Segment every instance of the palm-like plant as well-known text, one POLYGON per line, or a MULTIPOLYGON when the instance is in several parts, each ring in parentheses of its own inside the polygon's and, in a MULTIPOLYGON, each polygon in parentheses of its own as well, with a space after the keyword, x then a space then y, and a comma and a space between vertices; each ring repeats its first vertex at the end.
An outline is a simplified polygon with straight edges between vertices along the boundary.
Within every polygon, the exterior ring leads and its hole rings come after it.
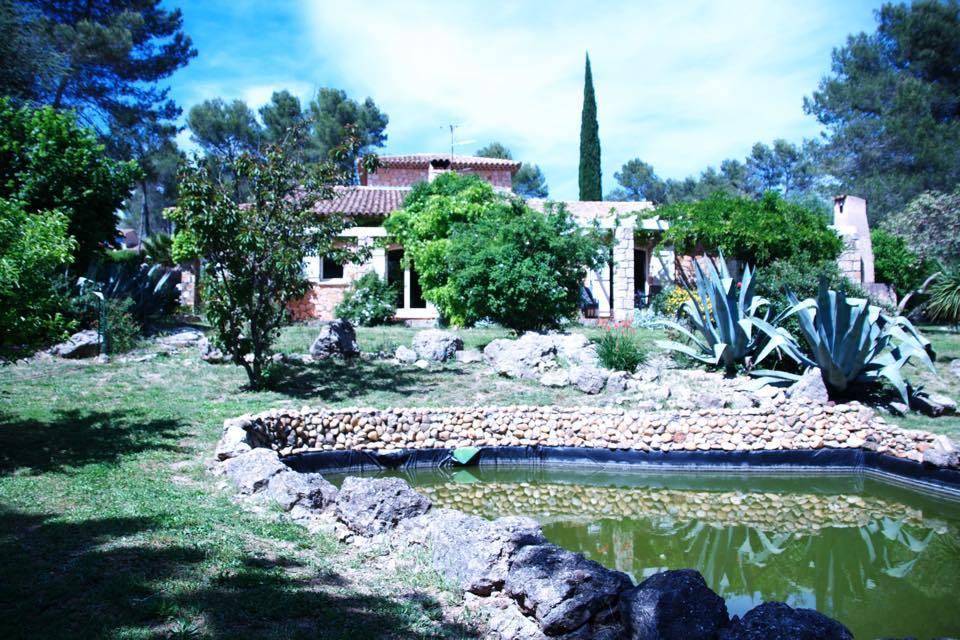
POLYGON ((698 261, 694 261, 696 292, 685 286, 690 296, 681 308, 696 333, 692 332, 678 322, 666 321, 661 324, 676 331, 688 338, 691 344, 683 344, 673 341, 659 341, 659 345, 688 355, 704 363, 716 366, 722 363, 728 374, 734 374, 738 365, 754 366, 787 341, 787 336, 774 330, 769 322, 772 313, 769 301, 754 292, 755 274, 748 265, 739 284, 730 274, 721 253, 718 267, 708 259, 706 273, 698 261))
MULTIPOLYGON (((830 290, 822 279, 817 297, 799 301, 792 292, 786 292, 791 305, 782 317, 796 315, 809 352, 805 353, 792 338, 780 344, 786 354, 806 366, 819 368, 830 395, 846 394, 856 386, 878 383, 885 379, 897 389, 905 403, 909 402, 909 389, 901 370, 914 356, 935 373, 929 343, 905 317, 887 315, 864 299, 847 298, 843 292, 830 290)), ((775 335, 782 337, 787 336, 786 331, 769 326, 764 327, 765 332, 776 331, 775 335)), ((777 372, 757 371, 756 374, 782 378, 787 377, 777 372)))
POLYGON ((929 301, 926 309, 933 320, 943 321, 953 324, 960 324, 960 268, 955 268, 939 275, 929 290, 929 301))

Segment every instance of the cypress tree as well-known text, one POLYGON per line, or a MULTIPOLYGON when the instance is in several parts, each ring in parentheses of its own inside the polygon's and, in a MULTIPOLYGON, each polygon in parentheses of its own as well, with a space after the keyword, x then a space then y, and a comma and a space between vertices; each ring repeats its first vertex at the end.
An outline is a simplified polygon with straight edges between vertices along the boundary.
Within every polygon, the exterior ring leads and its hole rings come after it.
POLYGON ((586 59, 584 93, 580 139, 579 190, 579 197, 581 201, 597 201, 602 200, 600 149, 596 104, 589 55, 587 54, 586 59))

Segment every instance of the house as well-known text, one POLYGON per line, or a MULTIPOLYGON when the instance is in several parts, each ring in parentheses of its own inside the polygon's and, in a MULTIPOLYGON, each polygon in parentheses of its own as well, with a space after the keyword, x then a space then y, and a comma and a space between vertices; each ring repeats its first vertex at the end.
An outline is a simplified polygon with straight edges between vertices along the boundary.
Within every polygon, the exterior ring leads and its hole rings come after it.
MULTIPOLYGON (((318 215, 340 213, 353 219, 354 225, 345 231, 343 240, 369 246, 372 258, 363 264, 340 264, 322 256, 310 257, 304 264, 311 286, 305 298, 289 303, 294 319, 332 319, 334 309, 351 283, 370 270, 397 286, 397 319, 413 324, 434 322, 438 315, 437 310, 423 298, 415 266, 404 267, 402 246, 388 242, 383 220, 400 207, 413 184, 431 180, 439 174, 450 171, 477 174, 499 190, 509 192, 520 163, 514 160, 445 154, 410 154, 380 157, 380 167, 373 173, 361 172, 359 186, 337 188, 336 198, 317 203, 318 215)), ((653 217, 638 222, 636 213, 653 209, 650 202, 572 202, 562 202, 576 219, 586 225, 596 223, 610 233, 613 243, 612 262, 589 274, 584 284, 585 298, 593 303, 584 305, 586 316, 619 320, 630 319, 636 306, 643 304, 661 288, 673 280, 674 257, 672 252, 655 249, 657 237, 664 223, 653 217)), ((529 200, 530 207, 542 211, 547 203, 543 200, 529 200)))

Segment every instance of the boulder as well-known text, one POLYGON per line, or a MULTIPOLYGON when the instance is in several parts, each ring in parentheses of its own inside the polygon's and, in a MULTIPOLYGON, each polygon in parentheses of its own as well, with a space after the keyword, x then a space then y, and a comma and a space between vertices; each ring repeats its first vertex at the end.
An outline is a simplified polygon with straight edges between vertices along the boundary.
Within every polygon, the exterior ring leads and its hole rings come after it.
POLYGON ((497 339, 488 344, 483 351, 484 360, 498 373, 509 377, 535 380, 539 379, 544 370, 554 367, 557 350, 554 337, 528 332, 516 340, 504 339, 497 339))
POLYGON ((464 350, 456 351, 455 357, 456 361, 465 364, 471 364, 483 362, 483 356, 482 352, 476 349, 468 349, 464 350))
POLYGON ((582 392, 589 394, 596 394, 603 390, 607 380, 608 372, 603 369, 588 365, 571 368, 570 373, 571 382, 582 392))
POLYGON ((620 611, 630 640, 714 640, 720 630, 728 625, 729 617, 724 600, 710 589, 699 572, 691 569, 664 571, 654 575, 636 587, 621 594, 620 611))
POLYGON ((215 455, 221 461, 236 457, 248 452, 252 449, 249 432, 247 428, 249 422, 243 418, 225 419, 221 437, 217 445, 215 455))
POLYGON ((825 405, 829 400, 827 390, 823 381, 821 369, 813 367, 806 370, 799 379, 788 388, 786 394, 788 398, 795 399, 804 399, 816 404, 825 405))
POLYGON ((398 478, 367 479, 348 476, 343 482, 336 500, 336 510, 338 516, 348 528, 358 534, 369 537, 395 528, 400 521, 424 514, 430 507, 430 500, 416 492, 405 482, 398 478))
POLYGON ((443 362, 454 358, 457 351, 463 350, 463 341, 456 333, 435 329, 419 331, 413 338, 413 349, 420 359, 443 362))
POLYGON ((955 414, 957 410, 957 402, 950 397, 939 393, 930 393, 929 396, 930 401, 942 407, 942 414, 947 415, 955 414))
POLYGON ((157 341, 160 345, 171 348, 180 348, 191 347, 198 344, 201 339, 205 339, 204 334, 199 330, 188 328, 181 328, 162 336, 158 337, 157 341))
POLYGON ((443 576, 459 585, 464 591, 485 596, 502 587, 514 556, 518 550, 525 546, 546 543, 538 524, 532 519, 521 517, 505 517, 492 522, 483 518, 455 512, 440 520, 431 530, 432 558, 434 568, 443 576))
POLYGON ((323 510, 335 503, 338 492, 337 488, 319 474, 315 473, 298 473, 291 470, 272 476, 268 484, 267 495, 281 506, 284 511, 289 511, 296 506, 318 511, 323 510))
POLYGON ((951 398, 938 394, 917 393, 910 397, 910 408, 917 410, 931 417, 937 417, 949 414, 955 411, 956 406, 951 398), (940 401, 944 400, 946 404, 940 401))
POLYGON ((224 364, 227 360, 225 354, 219 349, 213 346, 211 342, 204 336, 196 342, 201 360, 211 364, 224 364))
POLYGON ((486 625, 489 631, 489 637, 498 640, 548 640, 547 636, 541 632, 536 622, 522 613, 516 603, 510 599, 502 596, 484 597, 466 595, 465 603, 472 608, 478 609, 486 621, 486 625))
POLYGON ((350 357, 358 355, 360 351, 354 329, 348 321, 339 319, 322 324, 318 335, 310 347, 310 356, 319 359, 335 357, 350 357))
POLYGON ((950 373, 956 377, 960 378, 960 359, 953 359, 950 363, 948 369, 950 373))
POLYGON ((734 618, 729 628, 720 634, 720 640, 853 640, 853 635, 847 628, 838 622, 814 610, 808 609, 795 609, 781 602, 766 602, 749 611, 740 619, 734 618))
POLYGON ((941 467, 955 467, 960 465, 960 454, 950 439, 944 435, 937 435, 930 446, 924 450, 922 459, 924 463, 934 466, 941 467))
POLYGON ((546 337, 552 340, 556 348, 558 356, 569 364, 576 365, 596 365, 599 361, 595 347, 584 334, 551 334, 546 337))
POLYGON ((74 334, 65 342, 58 344, 51 348, 51 353, 56 356, 64 358, 75 359, 95 357, 100 353, 100 344, 99 335, 96 330, 85 330, 74 334))
POLYGON ((622 393, 627 389, 629 376, 626 372, 620 371, 614 371, 607 377, 605 389, 607 393, 622 393))
POLYGON ((565 550, 553 544, 523 546, 515 556, 504 583, 504 592, 517 601, 521 609, 536 620, 546 635, 553 636, 574 632, 585 633, 584 637, 597 636, 590 630, 595 627, 619 627, 619 594, 632 586, 627 574, 609 570, 577 553, 565 550))
POLYGON ((570 377, 567 370, 558 368, 558 369, 549 370, 541 376, 540 383, 545 386, 556 387, 563 387, 570 384, 570 377))
POLYGON ((726 402, 725 398, 715 394, 702 392, 695 392, 691 394, 693 406, 698 409, 721 408, 725 406, 726 402))
POLYGON ((401 345, 395 350, 395 357, 400 363, 407 364, 413 364, 418 359, 416 352, 409 348, 401 345))
POLYGON ((241 494, 249 495, 264 489, 275 475, 288 471, 288 467, 281 462, 277 453, 271 449, 260 447, 228 459, 225 463, 226 474, 241 494))

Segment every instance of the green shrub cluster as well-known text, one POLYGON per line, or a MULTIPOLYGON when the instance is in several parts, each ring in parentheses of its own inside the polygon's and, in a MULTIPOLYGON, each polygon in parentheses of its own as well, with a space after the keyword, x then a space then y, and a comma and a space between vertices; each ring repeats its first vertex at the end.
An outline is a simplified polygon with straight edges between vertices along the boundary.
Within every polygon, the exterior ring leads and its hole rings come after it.
POLYGON ((396 313, 397 292, 395 287, 389 284, 373 272, 368 272, 355 281, 345 292, 342 300, 334 309, 334 316, 348 321, 352 324, 360 326, 374 326, 387 323, 396 313))
POLYGON ((647 358, 648 352, 644 343, 640 341, 636 329, 628 323, 604 325, 601 336, 595 340, 598 358, 605 368, 618 371, 634 372, 647 358))

